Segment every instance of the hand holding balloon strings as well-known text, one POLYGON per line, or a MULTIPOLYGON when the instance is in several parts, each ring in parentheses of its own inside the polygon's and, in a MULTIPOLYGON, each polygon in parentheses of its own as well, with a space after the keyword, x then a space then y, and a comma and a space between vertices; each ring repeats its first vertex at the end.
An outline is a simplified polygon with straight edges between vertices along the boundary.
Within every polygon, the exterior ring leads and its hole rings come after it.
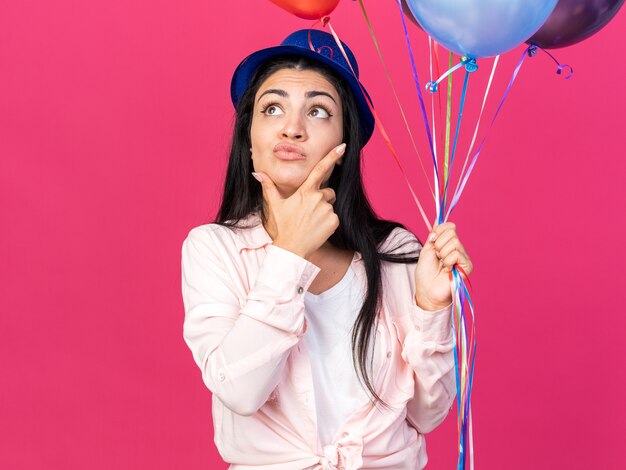
POLYGON ((416 303, 421 309, 433 311, 439 310, 449 305, 452 301, 450 278, 452 270, 456 265, 467 276, 473 271, 473 264, 468 254, 460 240, 456 231, 456 225, 450 221, 434 227, 421 251, 415 271, 416 296, 416 303))

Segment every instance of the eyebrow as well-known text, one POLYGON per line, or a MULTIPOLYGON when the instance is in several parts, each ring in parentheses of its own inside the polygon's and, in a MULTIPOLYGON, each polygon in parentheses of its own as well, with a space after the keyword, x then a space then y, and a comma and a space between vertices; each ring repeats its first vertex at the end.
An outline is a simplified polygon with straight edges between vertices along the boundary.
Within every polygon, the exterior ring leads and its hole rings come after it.
MULTIPOLYGON (((257 104, 263 96, 267 94, 276 94, 284 98, 286 98, 289 96, 287 92, 281 89, 268 89, 261 94, 258 99, 257 104)), ((305 98, 309 99, 318 96, 327 96, 336 103, 336 100, 328 93, 324 91, 320 91, 314 90, 316 91, 310 91, 305 93, 305 98)))

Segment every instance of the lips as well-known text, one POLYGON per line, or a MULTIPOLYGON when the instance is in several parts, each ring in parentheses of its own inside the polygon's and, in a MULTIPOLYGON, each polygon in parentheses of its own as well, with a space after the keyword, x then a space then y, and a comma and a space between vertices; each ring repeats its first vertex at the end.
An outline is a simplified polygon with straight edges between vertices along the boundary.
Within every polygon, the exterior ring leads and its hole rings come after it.
POLYGON ((300 160, 307 159, 302 149, 298 146, 293 144, 285 143, 280 143, 275 146, 274 151, 275 155, 280 159, 285 160, 300 160))

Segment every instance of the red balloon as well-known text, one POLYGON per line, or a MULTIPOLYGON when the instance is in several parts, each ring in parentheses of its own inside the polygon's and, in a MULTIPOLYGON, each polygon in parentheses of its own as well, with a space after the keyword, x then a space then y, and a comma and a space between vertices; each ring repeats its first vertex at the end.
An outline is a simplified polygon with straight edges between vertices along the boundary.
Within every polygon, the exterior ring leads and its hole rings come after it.
POLYGON ((275 4, 289 12, 301 18, 311 20, 321 19, 323 17, 330 14, 335 9, 339 2, 339 0, 270 0, 275 4))

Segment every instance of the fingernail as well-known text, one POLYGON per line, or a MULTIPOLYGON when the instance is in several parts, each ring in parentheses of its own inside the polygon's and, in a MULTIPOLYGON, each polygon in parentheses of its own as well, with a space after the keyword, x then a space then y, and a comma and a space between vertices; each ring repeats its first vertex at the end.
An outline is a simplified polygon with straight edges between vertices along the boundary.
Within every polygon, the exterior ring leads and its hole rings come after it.
POLYGON ((252 176, 260 182, 262 182, 263 181, 262 176, 257 173, 253 172, 252 171, 252 176))
POLYGON ((429 243, 430 242, 432 242, 436 239, 436 235, 435 233, 431 233, 428 238, 429 243))
POLYGON ((345 152, 346 144, 344 143, 337 147, 336 150, 337 154, 341 155, 345 152))

